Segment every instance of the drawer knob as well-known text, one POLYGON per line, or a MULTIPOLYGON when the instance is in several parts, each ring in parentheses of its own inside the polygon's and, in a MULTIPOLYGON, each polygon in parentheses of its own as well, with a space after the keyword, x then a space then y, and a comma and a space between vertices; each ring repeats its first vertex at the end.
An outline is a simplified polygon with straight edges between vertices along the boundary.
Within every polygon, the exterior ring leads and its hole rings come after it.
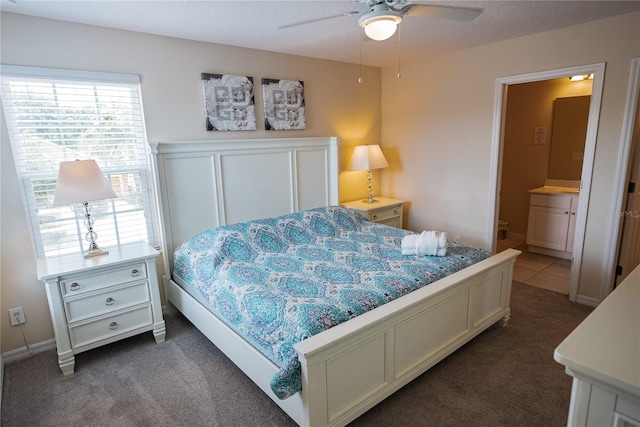
POLYGON ((569 212, 568 211, 564 211, 564 214, 569 214, 569 212))
POLYGON ((140 275, 140 271, 137 269, 133 269, 131 272, 131 276, 134 277, 136 277, 140 275))
POLYGON ((111 322, 109 326, 109 329, 112 330, 116 330, 119 326, 117 322, 111 322))
POLYGON ((377 215, 374 214, 373 217, 375 219, 377 219, 377 215))
POLYGON ((71 290, 69 291, 76 291, 80 289, 80 285, 76 282, 75 282, 73 283, 72 283, 69 289, 71 290))
POLYGON ((114 305, 115 304, 115 300, 113 298, 109 297, 108 299, 107 297, 105 304, 108 306, 114 305))
POLYGON ((576 215, 576 212, 571 212, 571 215, 576 215))

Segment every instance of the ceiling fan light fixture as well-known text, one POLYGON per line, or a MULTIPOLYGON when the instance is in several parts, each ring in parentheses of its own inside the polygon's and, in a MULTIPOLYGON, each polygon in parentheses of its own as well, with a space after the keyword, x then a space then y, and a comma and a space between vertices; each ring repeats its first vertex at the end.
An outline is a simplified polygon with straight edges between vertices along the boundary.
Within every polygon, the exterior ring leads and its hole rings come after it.
POLYGON ((364 28, 365 34, 370 38, 377 41, 386 40, 395 34, 397 27, 402 22, 402 14, 391 10, 375 10, 364 15, 360 18, 358 22, 361 27, 364 28))

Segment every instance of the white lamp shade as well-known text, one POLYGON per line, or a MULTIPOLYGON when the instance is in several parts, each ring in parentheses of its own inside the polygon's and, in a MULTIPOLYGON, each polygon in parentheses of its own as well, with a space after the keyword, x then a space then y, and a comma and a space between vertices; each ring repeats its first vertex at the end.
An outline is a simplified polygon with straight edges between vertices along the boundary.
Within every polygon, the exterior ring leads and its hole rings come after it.
POLYGON ((97 164, 94 160, 78 160, 74 161, 60 162, 59 173, 53 201, 54 206, 66 205, 104 199, 116 198, 117 196, 113 190, 97 164))
POLYGON ((384 168, 389 166, 379 146, 380 145, 362 145, 355 147, 349 164, 348 168, 354 170, 368 170, 384 168))
POLYGON ((397 25, 395 21, 391 19, 380 19, 371 22, 367 24, 364 30, 366 35, 372 40, 381 41, 385 40, 389 38, 394 35, 397 29, 397 25))

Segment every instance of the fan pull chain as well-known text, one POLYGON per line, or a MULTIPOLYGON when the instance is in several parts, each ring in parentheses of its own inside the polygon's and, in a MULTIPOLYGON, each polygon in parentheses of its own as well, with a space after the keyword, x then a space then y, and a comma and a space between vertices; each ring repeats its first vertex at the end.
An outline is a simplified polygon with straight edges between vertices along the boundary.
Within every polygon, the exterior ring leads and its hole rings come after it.
POLYGON ((361 84, 363 83, 362 72, 362 37, 359 37, 359 72, 358 83, 361 84))
POLYGON ((401 79, 401 65, 400 67, 401 61, 401 30, 402 26, 398 24, 398 68, 397 79, 401 79))

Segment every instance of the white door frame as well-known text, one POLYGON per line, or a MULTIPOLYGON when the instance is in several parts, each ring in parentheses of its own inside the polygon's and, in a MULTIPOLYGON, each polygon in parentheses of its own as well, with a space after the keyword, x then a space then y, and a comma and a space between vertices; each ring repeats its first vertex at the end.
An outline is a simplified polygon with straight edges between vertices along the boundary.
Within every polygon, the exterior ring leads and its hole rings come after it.
POLYGON ((601 300, 612 291, 615 280, 616 265, 618 258, 623 219, 622 213, 625 208, 627 182, 631 161, 630 157, 635 123, 638 111, 637 110, 640 100, 640 58, 634 58, 631 62, 631 67, 629 84, 621 137, 622 144, 619 153, 616 170, 617 174, 615 188, 616 193, 612 213, 612 221, 610 222, 609 239, 607 246, 605 265, 602 281, 604 285, 602 289, 601 300))
POLYGON ((489 224, 487 228, 486 246, 495 252, 497 241, 497 226, 500 202, 499 194, 501 185, 502 163, 507 89, 508 85, 532 82, 566 77, 574 75, 594 74, 586 137, 581 180, 581 184, 572 263, 569 296, 570 301, 593 305, 594 301, 590 298, 581 302, 577 294, 584 241, 587 213, 589 205, 591 184, 603 86, 605 69, 605 62, 586 65, 506 77, 496 79, 494 102, 494 109, 490 174, 490 183, 489 224))

